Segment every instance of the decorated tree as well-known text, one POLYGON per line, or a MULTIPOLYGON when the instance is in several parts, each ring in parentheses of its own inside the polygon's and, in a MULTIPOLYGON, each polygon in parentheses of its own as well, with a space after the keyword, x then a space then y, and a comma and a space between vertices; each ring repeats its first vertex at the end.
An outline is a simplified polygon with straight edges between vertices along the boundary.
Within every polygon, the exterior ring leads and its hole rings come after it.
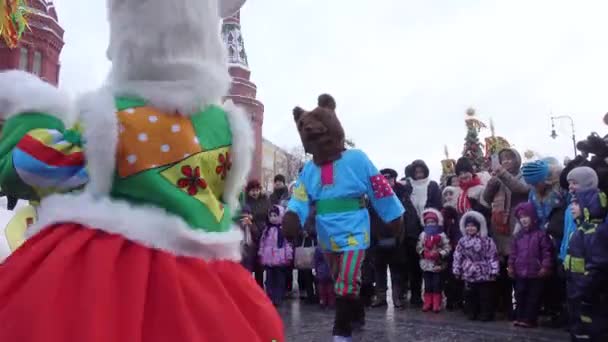
POLYGON ((444 147, 444 151, 445 159, 441 161, 442 169, 442 173, 440 181, 442 185, 445 185, 449 176, 455 175, 455 166, 456 162, 455 160, 450 158, 447 145, 445 146, 444 147))
POLYGON ((466 112, 466 116, 465 121, 467 129, 467 133, 465 138, 465 142, 462 156, 468 158, 479 172, 485 165, 483 146, 479 139, 479 133, 481 129, 486 127, 484 123, 479 120, 475 115, 475 111, 473 108, 469 108, 466 112))

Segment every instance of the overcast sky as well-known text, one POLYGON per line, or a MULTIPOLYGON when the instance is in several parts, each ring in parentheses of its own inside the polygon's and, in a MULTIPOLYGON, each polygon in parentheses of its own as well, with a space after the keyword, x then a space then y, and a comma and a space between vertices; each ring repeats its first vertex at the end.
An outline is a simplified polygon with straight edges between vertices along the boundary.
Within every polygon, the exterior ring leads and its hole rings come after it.
MULTIPOLYGON (((348 136, 367 152, 378 167, 394 167, 401 175, 406 164, 417 158, 425 159, 438 178, 444 145, 448 145, 452 158, 460 155, 466 130, 463 119, 466 108, 472 105, 486 122, 493 118, 498 134, 505 137, 520 150, 532 149, 542 154, 562 158, 573 153, 569 125, 566 121, 558 123, 558 140, 550 139, 550 115, 573 115, 579 138, 596 129, 603 135, 608 130, 601 120, 608 106, 608 1, 516 0, 248 0, 242 11, 243 32, 253 80, 258 85, 258 97, 265 105, 264 136, 280 146, 287 148, 300 144, 290 110, 296 105, 312 109, 319 93, 328 92, 334 95, 338 104, 338 113, 348 136)), ((62 62, 61 86, 75 93, 100 86, 110 66, 105 59, 108 30, 105 15, 105 0, 55 0, 60 21, 66 31, 62 62)))

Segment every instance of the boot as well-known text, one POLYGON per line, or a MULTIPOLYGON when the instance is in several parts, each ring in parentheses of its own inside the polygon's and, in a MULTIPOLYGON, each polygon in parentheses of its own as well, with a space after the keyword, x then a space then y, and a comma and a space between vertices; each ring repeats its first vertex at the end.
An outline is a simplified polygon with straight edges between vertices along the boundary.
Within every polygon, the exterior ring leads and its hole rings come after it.
POLYGON ((441 311, 442 301, 442 294, 440 293, 435 293, 434 292, 432 301, 433 303, 433 310, 435 313, 439 313, 441 311))
POLYGON ((402 293, 400 286, 397 284, 393 284, 392 289, 392 294, 393 306, 396 308, 403 308, 402 293))
POLYGON ((362 330, 365 325, 365 306, 363 300, 360 298, 356 298, 352 303, 352 330, 357 331, 362 330))
POLYGON ((410 292, 410 304, 412 307, 416 307, 418 308, 422 306, 423 304, 423 302, 421 298, 421 294, 419 293, 410 292))
POLYGON ((422 309, 425 313, 426 312, 432 309, 433 305, 433 294, 429 293, 424 293, 424 301, 422 309))
POLYGON ((376 288, 376 294, 371 304, 371 307, 375 308, 379 307, 383 307, 387 306, 386 295, 387 290, 386 289, 382 289, 376 288))
POLYGON ((336 337, 349 338, 352 336, 352 327, 351 325, 353 317, 352 314, 353 307, 352 306, 352 300, 348 298, 340 296, 336 298, 336 304, 335 317, 333 331, 334 341, 336 337))

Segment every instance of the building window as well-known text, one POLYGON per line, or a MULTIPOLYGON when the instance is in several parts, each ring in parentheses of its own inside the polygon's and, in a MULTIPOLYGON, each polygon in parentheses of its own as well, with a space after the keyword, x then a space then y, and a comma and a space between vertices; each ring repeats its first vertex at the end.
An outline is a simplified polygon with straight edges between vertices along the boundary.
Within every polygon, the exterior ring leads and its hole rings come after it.
POLYGON ((39 75, 41 74, 42 60, 42 56, 40 52, 39 51, 35 51, 34 53, 33 64, 32 73, 39 75))
POLYGON ((19 69, 22 70, 27 70, 28 62, 28 52, 27 48, 23 47, 20 50, 19 65, 19 69))

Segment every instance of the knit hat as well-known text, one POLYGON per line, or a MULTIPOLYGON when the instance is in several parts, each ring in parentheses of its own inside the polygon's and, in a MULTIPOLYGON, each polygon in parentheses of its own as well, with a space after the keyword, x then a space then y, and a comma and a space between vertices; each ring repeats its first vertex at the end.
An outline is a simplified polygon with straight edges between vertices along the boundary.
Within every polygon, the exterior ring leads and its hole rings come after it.
POLYGON ((539 160, 530 162, 523 165, 522 170, 522 174, 524 179, 526 183, 532 185, 536 185, 546 181, 548 179, 550 172, 549 164, 544 160, 539 160))
POLYGON ((535 206, 531 203, 529 202, 525 202, 520 204, 515 208, 515 217, 518 219, 523 216, 526 216, 531 218, 534 223, 538 222, 538 218, 535 206))
POLYGON ((397 179, 398 175, 398 173, 393 169, 387 168, 380 170, 380 174, 381 174, 386 177, 394 179, 397 179))
POLYGON ((474 172, 475 174, 474 169, 472 164, 470 160, 469 159, 465 157, 461 157, 457 162, 455 168, 456 175, 461 175, 459 174, 468 172, 473 174, 474 172))
POLYGON ((587 166, 584 166, 575 168, 568 173, 567 180, 570 181, 574 181, 578 186, 578 191, 583 191, 590 190, 598 188, 599 181, 597 173, 591 168, 587 166))

